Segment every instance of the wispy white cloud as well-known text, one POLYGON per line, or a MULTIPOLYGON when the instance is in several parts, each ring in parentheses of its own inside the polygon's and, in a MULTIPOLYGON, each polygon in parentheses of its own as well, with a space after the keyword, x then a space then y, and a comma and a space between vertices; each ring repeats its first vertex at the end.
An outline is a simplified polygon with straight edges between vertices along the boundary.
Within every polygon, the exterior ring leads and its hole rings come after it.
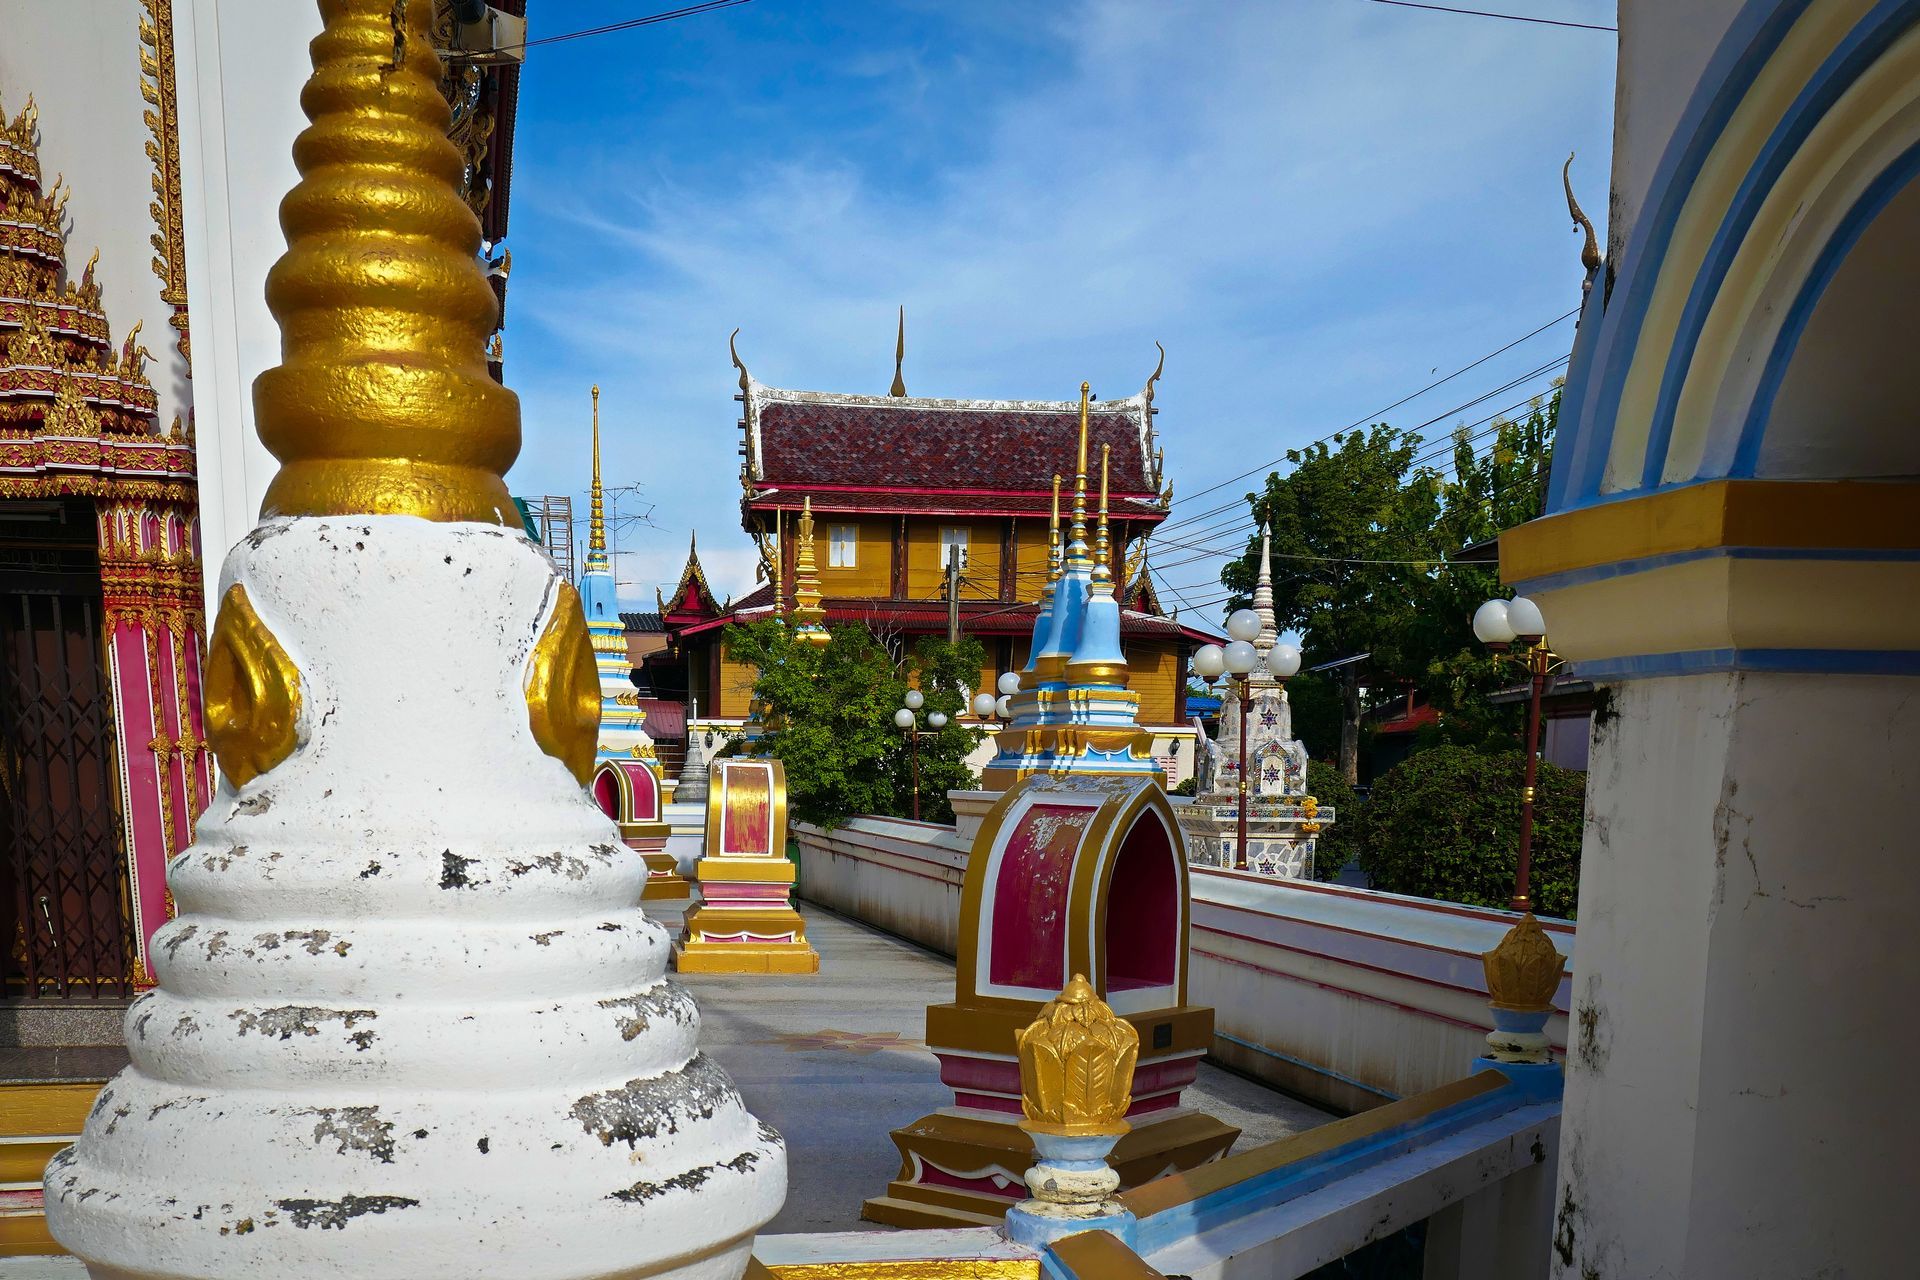
MULTIPOLYGON (((1094 0, 1039 9, 1019 31, 1023 74, 980 75, 977 51, 942 53, 910 38, 848 51, 841 74, 865 80, 882 119, 768 126, 769 138, 713 134, 707 155, 647 142, 645 128, 549 140, 566 154, 565 172, 518 164, 510 376, 528 407, 528 448, 513 477, 517 492, 577 491, 584 481, 585 383, 602 383, 609 476, 645 482, 659 528, 628 537, 632 600, 652 604, 652 582, 676 579, 692 527, 716 590, 748 590, 755 558, 739 530, 734 384, 724 342, 735 324, 754 374, 777 385, 883 390, 891 374, 893 307, 908 306, 908 386, 918 394, 1067 397, 1083 376, 1105 394, 1131 394, 1152 366, 1155 337, 1170 349, 1160 421, 1177 490, 1190 492, 1351 420, 1573 305, 1578 275, 1558 191, 1558 162, 1575 146, 1592 187, 1604 181, 1612 51, 1603 38, 1320 0, 1169 5, 1148 0, 1094 0), (888 112, 928 148, 889 158, 888 112)), ((675 92, 721 92, 715 79, 694 70, 675 92)), ((520 148, 543 147, 537 113, 522 121, 520 148)), ((790 107, 802 123, 814 107, 800 84, 790 107)))

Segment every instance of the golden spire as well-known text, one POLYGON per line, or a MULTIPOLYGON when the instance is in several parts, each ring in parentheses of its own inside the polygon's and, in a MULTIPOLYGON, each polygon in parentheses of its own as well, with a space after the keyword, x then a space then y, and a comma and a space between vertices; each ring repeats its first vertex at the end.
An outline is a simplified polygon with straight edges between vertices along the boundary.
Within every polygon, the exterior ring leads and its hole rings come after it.
POLYGON ((1087 453, 1089 422, 1090 383, 1083 381, 1081 389, 1077 461, 1071 525, 1065 561, 1071 566, 1084 566, 1087 562, 1086 525, 1088 480, 1087 453))
POLYGON ((590 512, 589 553, 605 553, 607 548, 604 513, 604 503, 601 470, 598 409, 600 390, 595 384, 591 389, 592 399, 592 475, 590 491, 590 512))
POLYGON ((518 399, 488 375, 485 344, 499 317, 498 303, 479 262, 480 224, 457 190, 464 161, 447 136, 450 111, 440 92, 441 65, 430 40, 433 6, 425 0, 323 0, 324 30, 310 45, 314 71, 301 96, 311 122, 293 144, 301 180, 280 206, 289 247, 268 276, 267 301, 282 330, 282 362, 255 379, 254 394, 259 436, 282 464, 266 495, 261 515, 394 514, 515 526, 520 522, 503 480, 521 445, 518 399))
POLYGON ((1060 493, 1062 478, 1057 472, 1052 479, 1052 511, 1050 523, 1049 548, 1049 573, 1048 582, 1049 588, 1060 578, 1062 570, 1062 548, 1060 530, 1060 493))
POLYGON ((803 512, 799 522, 795 563, 795 606, 792 616, 796 626, 795 637, 807 643, 822 645, 829 643, 830 637, 822 625, 824 614, 817 578, 814 539, 814 525, 809 496, 803 502, 803 512))
POLYGON ((1108 522, 1108 501, 1110 445, 1103 443, 1101 447, 1101 481, 1094 563, 1092 578, 1094 585, 1111 586, 1110 546, 1108 522))
POLYGON ((896 367, 893 382, 889 393, 891 397, 903 398, 907 396, 903 375, 904 347, 904 305, 901 305, 899 315, 899 323, 896 346, 896 367))

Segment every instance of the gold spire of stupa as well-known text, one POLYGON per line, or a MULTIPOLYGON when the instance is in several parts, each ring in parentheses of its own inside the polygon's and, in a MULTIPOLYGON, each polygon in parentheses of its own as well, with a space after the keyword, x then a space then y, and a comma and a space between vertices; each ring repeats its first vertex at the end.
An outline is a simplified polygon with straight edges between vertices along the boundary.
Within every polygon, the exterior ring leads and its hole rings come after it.
POLYGON ((1085 567, 1088 562, 1087 530, 1086 525, 1088 477, 1087 455, 1089 419, 1090 383, 1083 381, 1081 391, 1076 472, 1071 524, 1065 562, 1071 567, 1085 567))
POLYGON ((601 474, 600 439, 598 412, 600 389, 595 385, 591 388, 592 400, 592 474, 590 490, 590 508, 589 553, 605 553, 607 547, 604 511, 604 497, 601 474))
POLYGON ((325 29, 310 45, 314 72, 301 97, 311 123, 293 144, 301 180, 280 206, 289 247, 268 276, 267 301, 282 330, 282 362, 256 378, 254 390, 258 435, 282 464, 263 502, 262 516, 393 514, 514 526, 520 524, 503 479, 521 444, 518 399, 488 375, 485 344, 499 317, 498 303, 478 261, 480 224, 457 190, 464 162, 447 135, 450 111, 438 88, 442 69, 429 37, 433 6, 425 0, 324 0, 325 29))
POLYGON ((795 558, 795 606, 792 617, 796 627, 795 637, 805 643, 824 645, 830 642, 830 636, 822 625, 825 615, 817 578, 814 539, 814 525, 809 496, 803 502, 803 511, 797 527, 797 544, 795 558))

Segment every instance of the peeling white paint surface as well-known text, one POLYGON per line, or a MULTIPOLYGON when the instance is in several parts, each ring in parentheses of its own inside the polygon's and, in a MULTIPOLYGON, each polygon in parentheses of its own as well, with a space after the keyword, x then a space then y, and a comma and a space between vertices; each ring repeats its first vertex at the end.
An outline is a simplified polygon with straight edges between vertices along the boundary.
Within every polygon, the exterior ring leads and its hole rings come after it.
POLYGON ((646 871, 563 766, 534 743, 523 691, 526 659, 555 601, 556 571, 521 535, 498 528, 366 517, 270 521, 229 555, 220 589, 238 581, 302 673, 301 743, 290 758, 236 792, 224 784, 168 877, 181 914, 154 939, 159 989, 136 1001, 126 1020, 132 1066, 105 1088, 79 1143, 48 1165, 47 1217, 58 1240, 91 1263, 93 1275, 443 1277, 739 1277, 754 1232, 784 1200, 785 1152, 779 1136, 749 1115, 726 1075, 697 1052, 698 1015, 690 998, 664 980, 669 939, 638 907, 646 871))

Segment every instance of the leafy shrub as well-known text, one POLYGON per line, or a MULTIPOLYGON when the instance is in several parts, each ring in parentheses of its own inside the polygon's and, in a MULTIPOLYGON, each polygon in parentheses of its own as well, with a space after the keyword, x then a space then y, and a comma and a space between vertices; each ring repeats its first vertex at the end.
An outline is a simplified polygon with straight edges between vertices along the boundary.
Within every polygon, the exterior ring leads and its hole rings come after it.
POLYGON ((1307 790, 1324 807, 1334 808, 1337 820, 1324 828, 1317 841, 1315 855, 1315 878, 1322 881, 1333 881, 1347 862, 1357 855, 1363 806, 1356 791, 1346 782, 1336 765, 1323 760, 1310 758, 1307 771, 1307 790))
MULTIPOLYGON (((1447 745, 1414 754, 1374 782, 1358 832, 1360 865, 1378 890, 1487 907, 1506 907, 1511 897, 1516 866, 1524 756, 1517 752, 1492 754, 1447 745)), ((1531 895, 1538 913, 1571 918, 1575 911, 1584 811, 1585 774, 1542 762, 1537 778, 1531 865, 1531 895)))

